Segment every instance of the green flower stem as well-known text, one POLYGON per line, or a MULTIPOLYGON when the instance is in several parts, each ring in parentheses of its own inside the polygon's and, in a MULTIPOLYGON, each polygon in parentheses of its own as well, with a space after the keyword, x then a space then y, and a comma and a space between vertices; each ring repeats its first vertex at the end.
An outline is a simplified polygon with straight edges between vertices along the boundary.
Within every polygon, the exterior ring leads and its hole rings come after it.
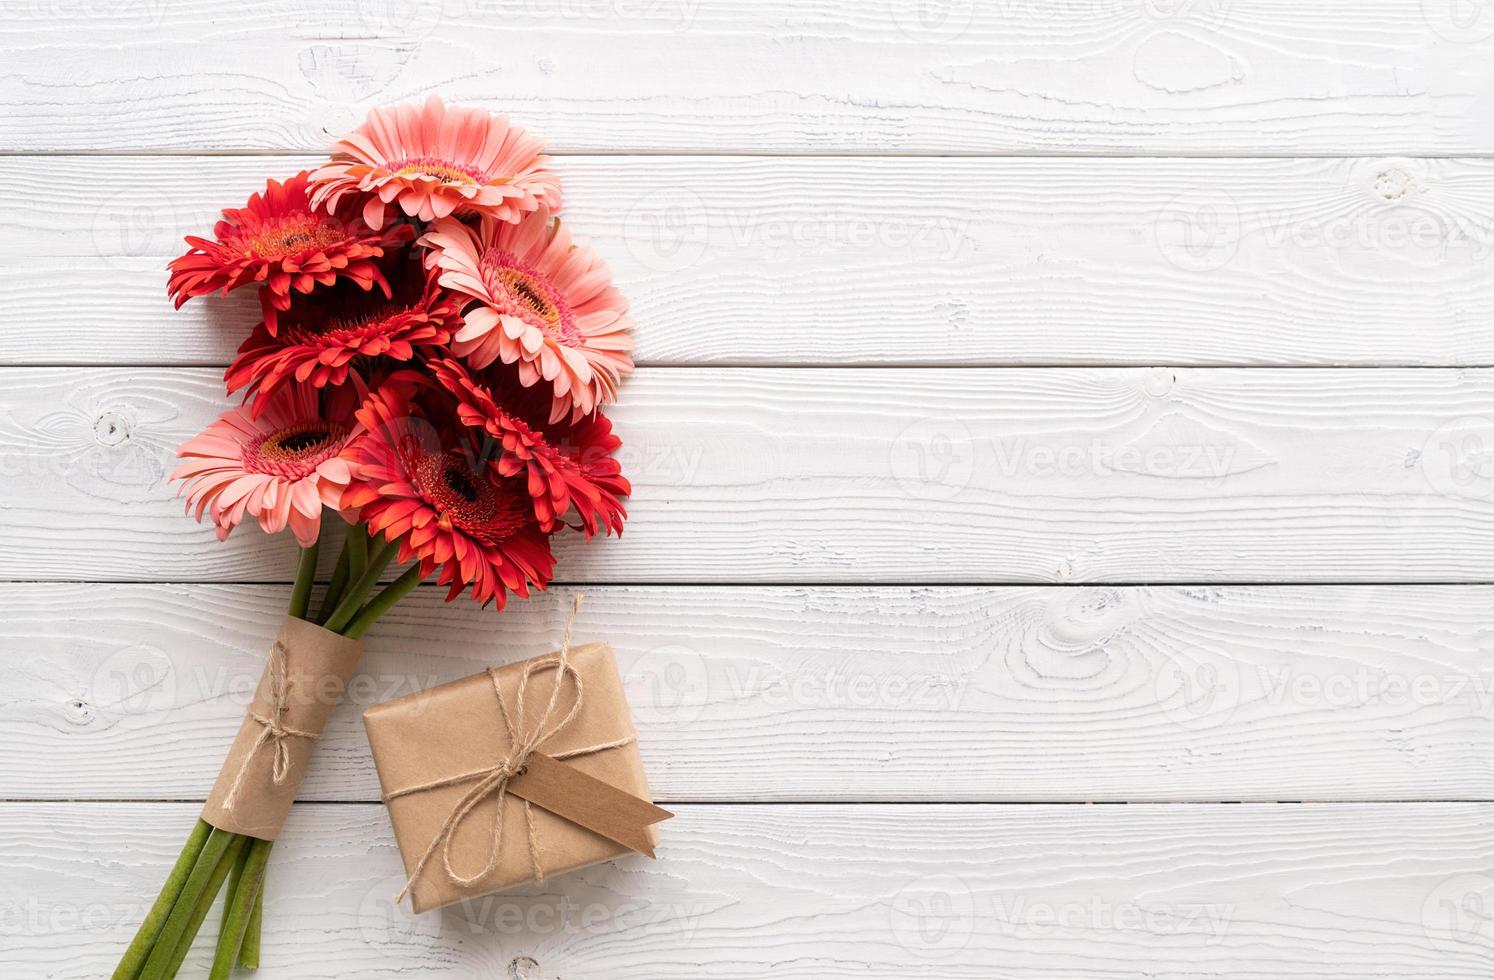
POLYGON ((384 589, 355 615, 343 630, 343 635, 356 640, 385 613, 419 584, 423 577, 420 564, 417 562, 384 589))
MULTIPOLYGON (((192 912, 187 931, 177 946, 168 964, 167 970, 159 980, 174 980, 189 952, 194 941, 232 867, 236 866, 242 852, 247 849, 250 838, 234 833, 232 843, 215 870, 208 888, 201 897, 192 912)), ((146 980, 155 980, 147 975, 146 980)))
POLYGON ((249 843, 243 854, 239 868, 234 872, 239 879, 238 888, 231 888, 229 898, 226 902, 223 921, 210 974, 210 980, 228 980, 237 961, 257 897, 262 889, 271 843, 264 840, 248 838, 249 843))
POLYGON ((368 566, 350 587, 323 627, 335 633, 342 633, 344 629, 358 612, 370 591, 374 588, 383 572, 394 556, 396 547, 393 543, 386 542, 370 557, 368 566))
POLYGON ((141 974, 147 980, 160 976, 180 940, 197 902, 230 844, 234 835, 212 828, 187 879, 176 902, 162 927, 141 974))
POLYGON ((348 542, 345 540, 339 554, 332 578, 323 597, 316 620, 319 623, 325 622, 340 600, 349 580, 350 575, 351 559, 348 542))
POLYGON ((199 818, 187 839, 160 893, 112 976, 112 980, 137 980, 155 943, 156 938, 175 904, 195 866, 213 827, 199 818))
MULTIPOLYGON (((262 879, 254 904, 239 954, 239 964, 243 969, 252 971, 259 968, 265 891, 267 882, 262 879)), ((268 851, 274 842, 266 842, 266 863, 268 859, 268 851)))
POLYGON ((350 527, 346 541, 351 560, 350 569, 350 577, 354 580, 358 579, 366 569, 368 564, 370 540, 366 525, 360 523, 350 527))
POLYGON ((224 892, 224 899, 219 928, 219 946, 224 942, 223 937, 229 932, 229 916, 236 897, 244 886, 244 873, 251 848, 245 847, 239 854, 230 872, 224 892))
POLYGON ((244 870, 248 855, 248 851, 246 850, 240 853, 238 860, 232 868, 228 881, 222 919, 220 923, 220 934, 228 918, 228 912, 234 897, 241 887, 244 870))
POLYGON ((309 605, 312 586, 316 568, 320 543, 314 542, 311 546, 301 549, 297 575, 288 609, 289 615, 302 619, 306 618, 309 605))
POLYGON ((167 919, 147 960, 141 975, 142 980, 165 980, 174 974, 175 968, 171 965, 178 945, 189 945, 202 921, 195 916, 199 905, 210 905, 233 863, 224 860, 231 850, 236 861, 237 855, 235 845, 243 841, 241 836, 213 828, 179 898, 167 919))

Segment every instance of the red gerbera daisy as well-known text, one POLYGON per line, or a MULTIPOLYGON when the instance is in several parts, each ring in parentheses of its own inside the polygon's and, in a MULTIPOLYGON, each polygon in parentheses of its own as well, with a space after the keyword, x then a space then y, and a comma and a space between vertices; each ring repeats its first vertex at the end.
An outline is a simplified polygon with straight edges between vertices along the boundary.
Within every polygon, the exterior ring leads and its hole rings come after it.
POLYGON ((356 357, 380 357, 399 362, 412 360, 417 349, 447 344, 462 322, 458 302, 412 261, 396 279, 396 287, 388 298, 344 284, 297 304, 280 322, 280 329, 274 333, 261 323, 239 349, 239 355, 224 375, 229 392, 253 388, 256 416, 268 396, 287 382, 308 383, 316 388, 345 384, 356 357))
POLYGON ((263 194, 253 194, 243 208, 223 210, 223 218, 214 226, 215 241, 187 235, 190 251, 170 263, 169 292, 178 309, 190 298, 221 290, 225 294, 245 284, 258 283, 266 327, 272 336, 277 330, 277 314, 289 309, 292 292, 309 293, 318 285, 327 286, 341 278, 350 280, 366 291, 377 283, 388 295, 389 287, 374 260, 384 255, 384 247, 410 238, 409 226, 396 226, 382 234, 368 227, 354 208, 332 213, 312 210, 308 194, 308 172, 301 172, 282 184, 270 179, 263 194))
POLYGON ((502 477, 525 473, 527 489, 542 530, 550 531, 574 505, 588 539, 600 529, 620 535, 626 511, 620 499, 632 490, 613 454, 622 444, 612 433, 610 422, 598 411, 575 426, 545 425, 549 408, 545 394, 522 386, 517 378, 491 370, 476 378, 456 359, 442 359, 429 365, 437 380, 457 399, 459 419, 466 425, 481 429, 500 444, 503 452, 494 464, 502 477))
POLYGON ((348 454, 355 476, 341 503, 346 508, 359 508, 369 530, 399 544, 399 562, 418 559, 422 577, 440 567, 437 584, 450 585, 449 602, 471 584, 473 598, 480 602, 495 601, 501 610, 508 591, 524 598, 532 585, 542 590, 552 576, 554 561, 547 535, 536 521, 527 495, 520 481, 503 477, 481 460, 473 443, 458 434, 439 433, 412 401, 412 386, 395 379, 370 395, 356 415, 369 432, 348 454))

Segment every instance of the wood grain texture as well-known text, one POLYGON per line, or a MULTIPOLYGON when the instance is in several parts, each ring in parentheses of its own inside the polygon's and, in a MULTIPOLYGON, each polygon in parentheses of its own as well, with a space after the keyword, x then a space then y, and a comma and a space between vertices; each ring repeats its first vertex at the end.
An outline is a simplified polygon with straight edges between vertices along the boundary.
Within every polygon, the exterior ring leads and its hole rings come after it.
POLYGON ((203 0, 17 2, 0 11, 0 544, 0 974, 72 979, 106 974, 153 896, 241 715, 293 570, 291 542, 241 530, 226 546, 182 516, 164 483, 176 445, 226 406, 217 371, 254 315, 245 297, 169 311, 163 263, 266 178, 311 164, 371 106, 439 94, 511 114, 558 150, 570 221, 610 261, 638 316, 641 370, 617 415, 637 493, 624 540, 561 551, 562 586, 499 617, 422 589, 373 633, 364 670, 327 732, 271 872, 264 977, 891 980, 1484 980, 1493 966, 1494 802, 1494 588, 1488 582, 1494 547, 1494 6, 1462 0, 870 0, 272 0, 230 8, 203 0), (656 793, 676 810, 657 863, 623 860, 418 920, 391 903, 401 872, 356 714, 362 706, 551 648, 572 589, 588 593, 580 632, 615 642, 656 793))
MULTIPOLYGON (((638 317, 639 360, 647 364, 1494 364, 1494 279, 1487 272, 1494 245, 1494 160, 1125 160, 574 157, 561 160, 570 222, 610 262, 638 317)), ((0 364, 226 364, 258 313, 252 297, 198 300, 174 314, 165 295, 165 263, 182 249, 183 234, 206 234, 220 208, 241 202, 267 178, 314 165, 316 157, 85 157, 0 159, 0 364), (39 185, 57 188, 46 210, 31 206, 39 185)))
MULTIPOLYGON (((1346 582, 1483 581, 1494 557, 1494 475, 1485 457, 1494 370, 972 369, 697 369, 641 370, 614 416, 626 441, 621 457, 635 488, 630 529, 620 541, 558 543, 562 581, 582 582, 1346 582)), ((225 544, 184 516, 163 482, 176 446, 225 407, 217 372, 209 369, 11 369, 0 371, 0 440, 7 479, 0 494, 0 577, 11 580, 274 581, 289 577, 294 551, 290 541, 242 531, 225 544)))
POLYGON ((9 56, 0 96, 8 111, 0 148, 25 151, 230 149, 317 150, 356 123, 367 106, 441 92, 446 98, 509 110, 565 151, 620 150, 955 152, 1350 153, 1458 154, 1494 151, 1488 56, 1494 25, 1445 0, 1335 0, 1307 5, 1261 0, 939 3, 670 0, 642 3, 511 3, 500 0, 344 0, 311 6, 300 0, 258 3, 225 21, 216 3, 151 1, 116 5, 18 4, 0 24, 0 44, 9 56))
MULTIPOLYGON (((292 814, 269 874, 263 970, 273 978, 584 977, 602 980, 913 977, 947 980, 1197 977, 1271 980, 1290 975, 1325 980, 1484 980, 1494 959, 1490 925, 1475 914, 1494 882, 1472 871, 1494 862, 1494 825, 1488 805, 1007 807, 997 806, 686 806, 666 825, 658 862, 628 858, 416 919, 391 904, 401 871, 381 806, 302 806, 292 814)), ((17 976, 98 977, 112 965, 195 813, 191 805, 29 804, 0 808, 0 880, 7 916, 5 963, 17 976)), ((204 949, 185 971, 201 976, 204 949)))
MULTIPOLYGON (((1487 627, 1494 589, 1447 587, 930 588, 781 588, 617 587, 588 589, 577 636, 614 644, 657 798, 670 801, 1102 801, 1494 799, 1494 636, 1487 627)), ((216 774, 262 666, 264 646, 284 608, 287 588, 267 586, 13 584, 0 587, 0 656, 12 666, 0 702, 0 793, 11 798, 200 799, 216 774)), ((424 589, 371 632, 362 672, 330 724, 301 795, 302 800, 377 801, 379 793, 358 714, 366 706, 554 648, 572 589, 511 607, 501 618, 467 603, 445 606, 439 589, 424 589)))

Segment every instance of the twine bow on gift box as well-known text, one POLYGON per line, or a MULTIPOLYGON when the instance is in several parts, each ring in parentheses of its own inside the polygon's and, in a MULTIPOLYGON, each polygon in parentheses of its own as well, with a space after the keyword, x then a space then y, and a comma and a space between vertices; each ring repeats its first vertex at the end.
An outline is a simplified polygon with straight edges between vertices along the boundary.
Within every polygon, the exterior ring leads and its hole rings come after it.
POLYGON ((289 777, 291 767, 287 739, 293 737, 315 742, 319 737, 318 733, 305 731, 285 725, 283 719, 289 708, 289 683, 286 673, 287 648, 283 639, 277 638, 270 651, 267 667, 270 688, 268 710, 265 715, 250 709, 248 717, 263 728, 244 758, 222 804, 224 810, 233 810, 257 753, 268 745, 273 745, 272 780, 275 785, 283 785, 289 777))
POLYGON ((515 710, 511 713, 494 667, 487 670, 510 748, 508 755, 495 765, 385 793, 383 802, 469 782, 473 783, 447 816, 395 898, 401 902, 439 851, 444 872, 453 883, 470 887, 493 871, 499 860, 503 844, 503 804, 509 794, 522 799, 531 871, 536 882, 544 879, 532 806, 536 805, 636 851, 655 856, 645 828, 673 814, 562 763, 566 760, 626 746, 637 741, 637 734, 561 752, 541 753, 539 747, 570 726, 584 708, 584 688, 580 675, 568 662, 573 628, 582 600, 577 594, 563 632, 561 646, 554 656, 528 662, 520 674, 515 710), (474 874, 462 875, 452 865, 451 848, 458 829, 479 805, 492 796, 497 804, 491 844, 485 865, 474 874), (556 677, 543 711, 532 725, 526 725, 526 692, 532 676, 553 669, 556 677), (567 677, 576 688, 570 711, 552 724, 567 677))

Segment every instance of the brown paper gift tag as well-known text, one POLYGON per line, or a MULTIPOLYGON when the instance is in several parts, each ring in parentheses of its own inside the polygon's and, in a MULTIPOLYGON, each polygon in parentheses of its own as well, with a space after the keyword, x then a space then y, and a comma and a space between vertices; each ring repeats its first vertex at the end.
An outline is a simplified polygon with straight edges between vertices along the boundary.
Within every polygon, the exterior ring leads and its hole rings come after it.
POLYGON ((283 621, 276 643, 280 648, 283 711, 278 712, 280 727, 292 733, 279 737, 263 722, 277 716, 274 694, 277 649, 273 646, 249 709, 201 814, 204 821, 222 830, 274 841, 287 817, 315 747, 315 739, 305 735, 319 736, 339 701, 364 649, 361 641, 346 638, 307 621, 288 616, 283 621), (285 765, 280 782, 275 780, 276 756, 283 748, 285 765))
MULTIPOLYGON (((509 754, 511 743, 500 714, 490 675, 485 672, 365 710, 364 720, 384 795, 497 765, 509 754)), ((518 798, 524 777, 515 777, 500 808, 495 795, 483 799, 451 835, 452 866, 458 874, 473 875, 489 861, 495 820, 503 820, 502 844, 494 870, 469 886, 452 881, 436 855, 410 889, 416 913, 534 881, 524 799, 518 798)), ((609 645, 595 644, 571 648, 567 660, 580 678, 584 692, 582 709, 568 726, 538 746, 538 752, 550 756, 635 736, 620 677, 609 645)), ((533 806, 534 855, 546 877, 629 854, 631 849, 540 807, 533 806)), ((420 859, 473 784, 460 783, 389 799, 388 809, 407 874, 413 874, 420 859)), ((562 764, 646 802, 651 797, 636 742, 565 760, 562 764)), ((533 674, 525 689, 525 716, 532 721, 542 715, 553 688, 554 670, 533 674)), ((516 713, 518 690, 527 661, 501 667, 495 673, 509 710, 516 713)), ((567 682, 557 714, 563 716, 574 701, 574 687, 567 682)), ((657 828, 646 827, 647 845, 657 845, 657 828)))

